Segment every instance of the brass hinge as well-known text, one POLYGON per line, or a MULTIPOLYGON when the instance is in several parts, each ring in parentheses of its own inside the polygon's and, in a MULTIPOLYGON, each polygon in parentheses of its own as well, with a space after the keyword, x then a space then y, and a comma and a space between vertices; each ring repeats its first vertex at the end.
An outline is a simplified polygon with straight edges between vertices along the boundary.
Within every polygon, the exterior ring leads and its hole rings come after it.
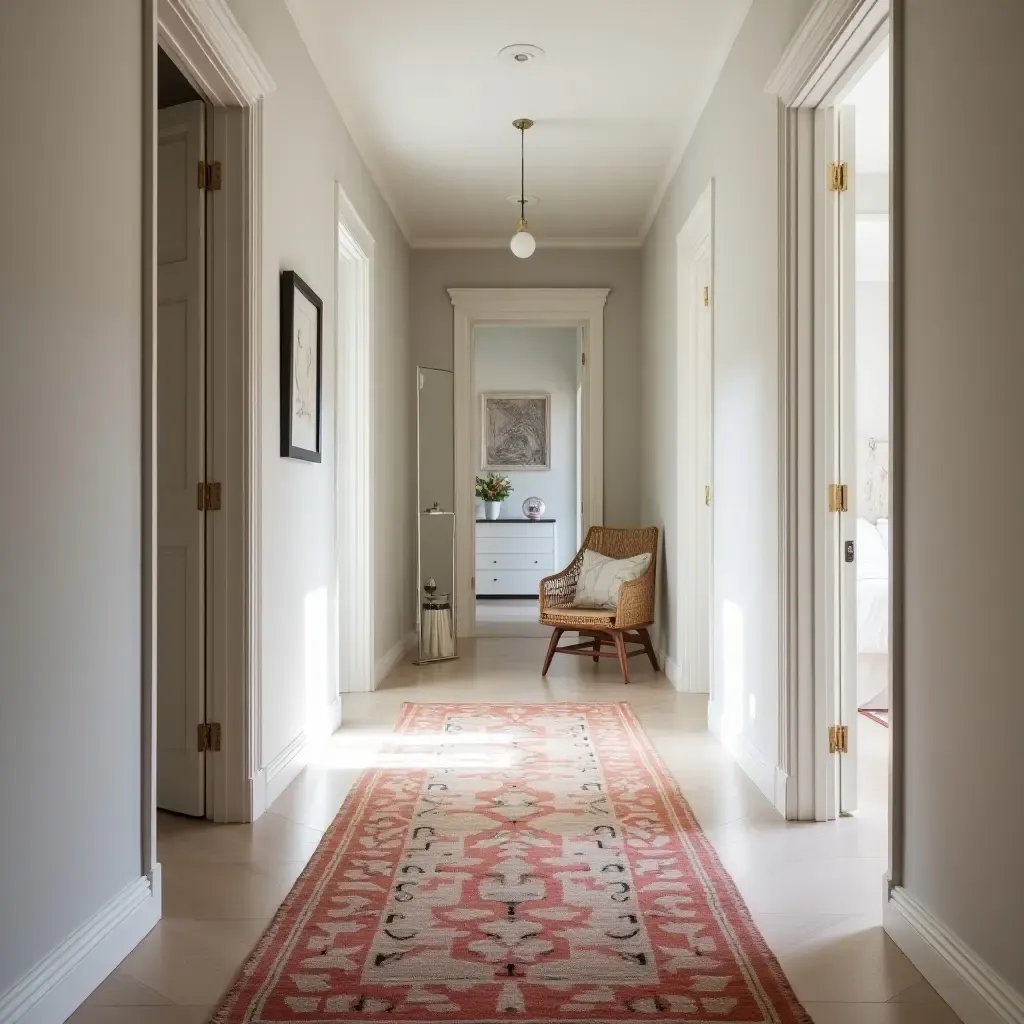
POLYGON ((197 746, 199 752, 217 751, 221 751, 221 727, 220 723, 209 723, 197 725, 197 746))
POLYGON ((703 286, 703 303, 705 307, 709 307, 710 303, 710 295, 708 286, 703 286))
POLYGON ((847 485, 835 484, 830 484, 828 490, 829 511, 834 513, 849 512, 848 501, 848 489, 847 485))
POLYGON ((844 192, 848 190, 848 167, 847 163, 832 162, 828 166, 828 190, 834 192, 844 192))
POLYGON ((829 739, 829 754, 848 754, 848 726, 844 725, 834 725, 829 727, 828 733, 829 739))
POLYGON ((586 364, 586 353, 582 351, 581 358, 581 362, 584 367, 586 364))
POLYGON ((711 490, 709 485, 705 485, 704 490, 704 498, 706 507, 711 505, 711 490))
POLYGON ((217 191, 221 189, 221 164, 218 160, 209 165, 203 161, 199 161, 198 166, 197 187, 206 191, 217 191))
POLYGON ((201 483, 197 484, 197 508, 201 511, 214 511, 221 510, 221 484, 217 482, 213 483, 201 483))

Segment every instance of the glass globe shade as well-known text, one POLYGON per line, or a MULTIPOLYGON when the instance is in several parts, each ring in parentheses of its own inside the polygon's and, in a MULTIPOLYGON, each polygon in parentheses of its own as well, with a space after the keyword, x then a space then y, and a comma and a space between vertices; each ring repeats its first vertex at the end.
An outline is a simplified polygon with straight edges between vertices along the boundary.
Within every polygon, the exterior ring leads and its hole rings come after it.
POLYGON ((530 257, 534 252, 536 248, 536 241, 533 235, 527 230, 519 230, 513 237, 510 244, 511 250, 516 257, 523 259, 530 257))

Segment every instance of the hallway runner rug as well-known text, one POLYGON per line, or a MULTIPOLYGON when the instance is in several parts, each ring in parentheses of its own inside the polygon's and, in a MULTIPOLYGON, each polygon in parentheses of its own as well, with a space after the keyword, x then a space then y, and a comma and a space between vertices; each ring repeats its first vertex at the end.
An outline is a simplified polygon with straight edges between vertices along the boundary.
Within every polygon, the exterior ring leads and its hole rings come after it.
POLYGON ((395 731, 372 767, 364 771, 219 1012, 214 1024, 331 1024, 350 1021, 459 1024, 650 1021, 749 1024, 806 1024, 810 1022, 686 802, 626 703, 585 704, 405 704, 395 731))

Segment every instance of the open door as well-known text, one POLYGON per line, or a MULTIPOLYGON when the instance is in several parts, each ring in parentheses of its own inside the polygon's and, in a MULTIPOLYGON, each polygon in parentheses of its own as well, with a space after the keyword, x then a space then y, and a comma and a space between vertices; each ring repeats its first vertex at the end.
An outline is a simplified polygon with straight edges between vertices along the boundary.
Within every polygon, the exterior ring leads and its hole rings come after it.
POLYGON ((844 485, 844 500, 839 514, 842 557, 839 574, 840 596, 840 641, 838 709, 845 749, 839 756, 839 814, 849 814, 857 809, 858 706, 857 691, 857 553, 856 548, 857 496, 856 433, 857 426, 856 331, 856 273, 855 106, 845 105, 837 109, 838 159, 841 167, 838 196, 839 256, 839 384, 838 388, 839 458, 839 479, 844 485))
POLYGON ((158 616, 157 727, 157 803, 160 808, 194 816, 205 815, 205 563, 205 240, 205 107, 201 100, 159 110, 157 219, 158 307, 157 336, 158 616))

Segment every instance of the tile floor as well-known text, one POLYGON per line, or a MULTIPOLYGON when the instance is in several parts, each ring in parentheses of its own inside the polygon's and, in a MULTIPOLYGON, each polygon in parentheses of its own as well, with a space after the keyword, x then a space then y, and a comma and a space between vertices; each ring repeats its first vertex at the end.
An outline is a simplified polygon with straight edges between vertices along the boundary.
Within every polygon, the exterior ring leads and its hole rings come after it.
POLYGON ((624 689, 614 666, 565 657, 556 658, 546 681, 539 676, 544 640, 497 638, 464 644, 459 661, 423 667, 404 665, 375 693, 345 697, 345 725, 316 753, 307 769, 254 825, 219 826, 162 815, 158 832, 164 880, 164 918, 71 1019, 76 1024, 203 1024, 227 988, 336 813, 349 788, 392 725, 403 701, 496 700, 629 700, 686 795, 806 1007, 818 1024, 956 1024, 957 1019, 881 929, 882 880, 886 864, 885 786, 887 738, 882 727, 862 721, 864 808, 858 816, 826 824, 785 823, 706 729, 706 702, 698 696, 681 694, 637 659, 635 682, 624 689))
POLYGON ((484 638, 545 638, 550 636, 550 628, 543 626, 538 622, 539 604, 538 599, 520 598, 477 598, 476 605, 477 636, 484 638))

